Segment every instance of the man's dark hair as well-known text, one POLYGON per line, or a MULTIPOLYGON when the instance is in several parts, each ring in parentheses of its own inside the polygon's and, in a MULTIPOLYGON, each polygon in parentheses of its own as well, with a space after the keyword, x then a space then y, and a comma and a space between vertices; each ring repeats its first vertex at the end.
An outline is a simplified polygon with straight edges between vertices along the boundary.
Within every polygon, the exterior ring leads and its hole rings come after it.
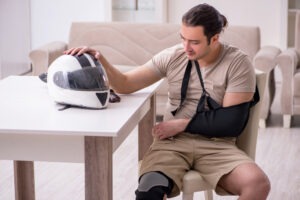
POLYGON ((182 23, 183 23, 187 26, 202 26, 204 29, 204 34, 207 36, 208 44, 210 44, 210 40, 215 34, 219 34, 228 23, 226 18, 224 15, 220 14, 218 10, 217 10, 213 7, 207 4, 199 4, 191 9, 183 15, 182 19, 182 23))

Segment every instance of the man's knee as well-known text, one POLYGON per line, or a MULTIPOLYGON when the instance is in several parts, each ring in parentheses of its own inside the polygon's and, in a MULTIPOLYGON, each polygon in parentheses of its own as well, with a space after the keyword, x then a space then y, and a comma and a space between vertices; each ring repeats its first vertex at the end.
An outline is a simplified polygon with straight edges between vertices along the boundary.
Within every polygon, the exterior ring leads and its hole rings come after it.
POLYGON ((135 193, 136 195, 136 200, 163 200, 163 199, 165 195, 170 193, 173 187, 173 181, 163 174, 159 172, 150 172, 145 174, 140 178, 140 179, 138 188, 135 193))
POLYGON ((264 174, 259 177, 258 178, 255 184, 255 187, 259 187, 262 193, 266 194, 267 196, 268 194, 269 193, 271 189, 271 185, 269 180, 267 176, 264 174))
MULTIPOLYGON (((266 199, 270 191, 271 187, 270 181, 269 180, 266 174, 262 171, 258 171, 257 173, 253 173, 252 176, 248 178, 248 181, 247 181, 242 189, 242 195, 243 193, 255 195, 255 198, 258 199, 266 199)), ((253 197, 254 199, 254 196, 253 197)))
POLYGON ((264 172, 254 163, 249 163, 251 164, 244 164, 240 165, 234 169, 231 173, 228 174, 223 176, 220 180, 218 184, 224 189, 233 194, 239 195, 241 196, 246 194, 249 195, 254 195, 262 197, 263 198, 256 198, 259 199, 265 199, 265 198, 268 194, 270 190, 270 183, 268 178, 264 172))
POLYGON ((252 172, 248 172, 253 174, 250 175, 252 176, 247 176, 247 178, 245 182, 245 188, 252 188, 252 190, 258 190, 269 193, 268 192, 270 191, 270 183, 269 179, 265 173, 259 168, 252 168, 252 172))

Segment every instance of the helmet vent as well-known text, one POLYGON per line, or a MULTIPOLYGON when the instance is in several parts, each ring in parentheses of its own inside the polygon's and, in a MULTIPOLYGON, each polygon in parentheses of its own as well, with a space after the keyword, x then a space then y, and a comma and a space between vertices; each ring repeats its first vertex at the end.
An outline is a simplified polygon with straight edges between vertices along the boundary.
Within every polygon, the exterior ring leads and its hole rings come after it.
POLYGON ((98 98, 102 105, 104 105, 106 103, 107 97, 108 96, 107 92, 103 93, 96 93, 97 98, 98 98))

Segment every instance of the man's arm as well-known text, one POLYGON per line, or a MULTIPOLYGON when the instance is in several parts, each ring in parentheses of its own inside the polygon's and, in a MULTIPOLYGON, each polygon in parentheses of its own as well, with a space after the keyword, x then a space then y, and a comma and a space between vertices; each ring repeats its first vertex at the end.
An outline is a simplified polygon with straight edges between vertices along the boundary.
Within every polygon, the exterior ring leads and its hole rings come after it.
POLYGON ((161 77, 151 69, 149 67, 143 66, 136 67, 135 69, 125 73, 120 72, 119 70, 114 67, 107 61, 103 55, 100 55, 98 59, 105 69, 108 76, 110 85, 115 91, 119 93, 126 94, 134 92, 138 90, 146 87, 156 82, 161 79, 161 77))
MULTIPOLYGON (((173 119, 175 120, 171 120, 163 122, 162 122, 154 126, 152 133, 154 137, 161 139, 163 139, 171 137, 185 130, 190 121, 190 119, 173 119)), ((253 97, 254 93, 250 92, 242 92, 230 93, 226 92, 224 97, 222 105, 223 107, 227 107, 240 104, 245 102, 249 102, 253 97)))
POLYGON ((156 82, 162 78, 159 75, 149 68, 144 66, 138 67, 135 69, 125 73, 120 72, 117 68, 113 67, 100 52, 88 47, 79 47, 77 48, 72 48, 64 52, 66 54, 75 55, 79 55, 84 53, 88 53, 92 55, 101 63, 105 70, 107 74, 109 81, 110 86, 118 93, 126 94, 131 93, 148 86, 156 82))
POLYGON ((227 92, 224 97, 223 100, 222 106, 225 107, 241 104, 242 103, 251 101, 253 97, 254 92, 234 92, 236 93, 231 92, 227 92))

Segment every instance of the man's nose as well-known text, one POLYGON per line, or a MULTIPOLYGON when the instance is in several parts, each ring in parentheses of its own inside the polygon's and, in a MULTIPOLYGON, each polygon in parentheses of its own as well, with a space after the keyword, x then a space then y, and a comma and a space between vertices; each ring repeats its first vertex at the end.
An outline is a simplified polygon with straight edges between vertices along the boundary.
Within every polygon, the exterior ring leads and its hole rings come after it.
POLYGON ((185 42, 183 43, 184 47, 185 52, 186 51, 190 51, 191 49, 190 43, 189 42, 185 42))

